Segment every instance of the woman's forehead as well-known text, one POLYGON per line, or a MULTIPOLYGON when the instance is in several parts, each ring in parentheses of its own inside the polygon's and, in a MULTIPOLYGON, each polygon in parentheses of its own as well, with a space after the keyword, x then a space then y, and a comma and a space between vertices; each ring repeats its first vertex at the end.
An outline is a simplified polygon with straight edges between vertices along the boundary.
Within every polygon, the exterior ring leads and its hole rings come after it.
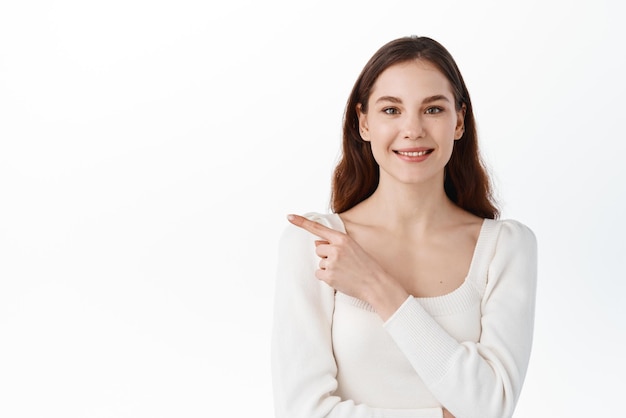
POLYGON ((428 97, 435 95, 448 95, 453 97, 453 92, 450 83, 443 73, 435 65, 428 61, 424 60, 413 60, 392 65, 386 69, 379 75, 374 84, 371 91, 370 98, 376 100, 375 96, 410 97, 415 98, 419 96, 428 97))

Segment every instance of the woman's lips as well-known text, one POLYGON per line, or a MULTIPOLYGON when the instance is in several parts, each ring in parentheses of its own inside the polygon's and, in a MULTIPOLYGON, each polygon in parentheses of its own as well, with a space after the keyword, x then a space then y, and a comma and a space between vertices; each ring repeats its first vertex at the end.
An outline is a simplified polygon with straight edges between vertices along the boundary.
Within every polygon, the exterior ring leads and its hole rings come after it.
POLYGON ((419 162, 425 160, 435 149, 421 148, 419 149, 412 149, 394 150, 393 152, 401 159, 405 161, 414 162, 419 162))
POLYGON ((422 151, 395 151, 397 154, 412 157, 417 157, 425 155, 428 153, 429 153, 433 150, 424 150, 422 151))

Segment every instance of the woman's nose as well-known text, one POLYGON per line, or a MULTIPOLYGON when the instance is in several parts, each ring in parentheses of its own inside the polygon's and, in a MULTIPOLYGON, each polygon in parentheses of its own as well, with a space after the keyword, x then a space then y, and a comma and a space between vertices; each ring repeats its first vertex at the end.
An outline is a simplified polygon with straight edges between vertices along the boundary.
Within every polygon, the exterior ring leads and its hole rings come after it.
POLYGON ((407 139, 416 139, 420 138, 424 136, 424 129, 420 115, 407 115, 405 119, 403 128, 404 132, 404 137, 407 139))

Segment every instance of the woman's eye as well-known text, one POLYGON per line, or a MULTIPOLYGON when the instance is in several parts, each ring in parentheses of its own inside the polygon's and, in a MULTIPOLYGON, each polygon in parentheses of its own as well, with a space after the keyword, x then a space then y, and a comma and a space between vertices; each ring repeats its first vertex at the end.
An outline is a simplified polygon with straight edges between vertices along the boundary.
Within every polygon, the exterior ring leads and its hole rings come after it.
POLYGON ((436 107, 431 107, 427 108, 425 113, 430 114, 435 114, 439 113, 443 111, 443 108, 434 106, 436 107))
POLYGON ((394 115, 399 113, 399 112, 397 108, 390 107, 392 108, 387 108, 383 109, 383 112, 390 115, 394 115))

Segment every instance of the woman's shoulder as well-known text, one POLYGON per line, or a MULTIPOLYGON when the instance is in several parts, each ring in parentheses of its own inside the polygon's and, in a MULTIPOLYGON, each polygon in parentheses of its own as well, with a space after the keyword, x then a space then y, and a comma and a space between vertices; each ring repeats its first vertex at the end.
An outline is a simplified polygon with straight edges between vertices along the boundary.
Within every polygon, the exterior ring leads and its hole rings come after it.
POLYGON ((498 246, 521 246, 536 247, 537 243, 536 235, 530 227, 520 221, 513 219, 501 219, 495 220, 489 219, 485 219, 485 233, 491 236, 494 241, 496 241, 498 246))

